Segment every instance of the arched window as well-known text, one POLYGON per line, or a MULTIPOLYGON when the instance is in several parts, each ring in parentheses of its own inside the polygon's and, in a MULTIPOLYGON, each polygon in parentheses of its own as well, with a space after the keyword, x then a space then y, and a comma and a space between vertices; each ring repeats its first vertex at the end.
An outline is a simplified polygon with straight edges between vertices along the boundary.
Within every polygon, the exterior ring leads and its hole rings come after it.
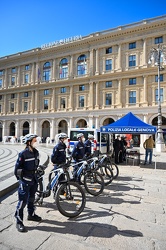
POLYGON ((59 77, 60 79, 65 78, 69 77, 68 76, 68 60, 65 58, 64 58, 60 61, 59 68, 59 77))
POLYGON ((43 66, 43 81, 49 81, 51 78, 51 67, 50 62, 46 62, 43 66))
POLYGON ((86 56, 84 55, 82 55, 78 57, 77 62, 77 73, 78 77, 79 75, 83 75, 87 74, 87 69, 86 56))

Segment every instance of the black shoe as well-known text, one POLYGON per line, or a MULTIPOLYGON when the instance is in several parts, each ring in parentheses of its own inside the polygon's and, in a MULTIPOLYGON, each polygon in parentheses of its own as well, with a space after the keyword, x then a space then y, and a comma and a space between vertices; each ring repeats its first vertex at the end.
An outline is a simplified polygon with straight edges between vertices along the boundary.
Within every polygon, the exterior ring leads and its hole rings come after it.
POLYGON ((26 232, 26 230, 25 226, 21 223, 16 223, 16 227, 19 232, 26 232))
POLYGON ((28 215, 27 220, 32 221, 37 221, 38 222, 42 220, 42 218, 35 214, 33 215, 28 215))

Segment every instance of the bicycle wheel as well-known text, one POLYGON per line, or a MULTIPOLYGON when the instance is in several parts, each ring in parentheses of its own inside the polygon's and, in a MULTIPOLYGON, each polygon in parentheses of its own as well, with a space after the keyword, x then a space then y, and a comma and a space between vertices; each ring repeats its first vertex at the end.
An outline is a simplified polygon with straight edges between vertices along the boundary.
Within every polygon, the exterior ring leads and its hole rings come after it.
POLYGON ((104 185, 106 186, 112 182, 113 178, 113 172, 110 167, 106 166, 100 166, 97 170, 102 176, 104 181, 104 185))
POLYGON ((42 205, 43 201, 43 195, 42 197, 43 191, 43 181, 41 177, 39 180, 38 178, 38 183, 37 190, 35 194, 35 197, 34 204, 39 203, 37 204, 42 205))
POLYGON ((69 181, 61 185, 60 186, 57 191, 56 193, 56 197, 55 198, 57 207, 60 213, 65 216, 71 218, 78 216, 84 209, 86 201, 85 193, 81 186, 77 183, 69 181))
POLYGON ((111 168, 111 169, 113 173, 113 179, 116 179, 118 177, 119 173, 119 169, 117 165, 115 163, 111 162, 106 165, 110 168, 111 168))
POLYGON ((102 176, 99 172, 95 171, 89 171, 91 172, 87 172, 84 177, 84 184, 86 191, 92 195, 96 196, 102 193, 104 189, 104 181, 102 176))

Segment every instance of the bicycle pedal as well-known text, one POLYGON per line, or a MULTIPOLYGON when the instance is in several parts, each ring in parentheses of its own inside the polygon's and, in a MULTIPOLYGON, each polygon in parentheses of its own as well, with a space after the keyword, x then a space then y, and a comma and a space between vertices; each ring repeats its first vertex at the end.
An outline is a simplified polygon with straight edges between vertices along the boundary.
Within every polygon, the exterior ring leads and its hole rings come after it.
POLYGON ((43 197, 44 198, 49 197, 51 193, 51 191, 50 190, 46 190, 45 192, 44 190, 43 197))

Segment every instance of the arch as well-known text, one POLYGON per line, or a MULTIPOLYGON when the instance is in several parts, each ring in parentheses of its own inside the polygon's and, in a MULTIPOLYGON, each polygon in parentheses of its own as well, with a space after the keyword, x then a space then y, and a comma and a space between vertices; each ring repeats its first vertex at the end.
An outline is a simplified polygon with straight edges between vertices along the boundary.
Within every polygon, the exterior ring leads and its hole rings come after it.
POLYGON ((50 122, 46 120, 42 123, 42 140, 43 138, 42 142, 46 142, 47 137, 50 137, 50 122))
POLYGON ((88 123, 87 120, 82 118, 83 119, 77 119, 77 121, 75 121, 75 127, 78 128, 87 128, 88 127, 88 123))
POLYGON ((46 62, 45 64, 44 62, 43 69, 47 69, 51 67, 51 66, 50 62, 46 62))
POLYGON ((68 62, 67 58, 63 58, 60 62, 59 66, 64 66, 68 64, 68 62))
POLYGON ((78 63, 86 61, 86 56, 87 55, 83 54, 79 56, 77 60, 78 63))
MULTIPOLYGON (((152 125, 157 126, 158 124, 158 116, 155 116, 152 120, 152 125)), ((162 116, 162 126, 166 126, 166 117, 162 116)))
POLYGON ((9 126, 9 136, 15 136, 15 123, 13 122, 11 122, 9 126))
POLYGON ((29 128, 30 126, 28 121, 25 121, 23 124, 23 128, 22 135, 25 136, 27 134, 29 134, 29 128))
POLYGON ((59 121, 58 126, 58 133, 59 133, 63 132, 67 134, 68 132, 68 124, 66 120, 62 119, 63 120, 59 121))
POLYGON ((109 116, 110 117, 106 116, 102 118, 101 118, 100 122, 100 126, 98 127, 103 126, 109 124, 110 124, 116 121, 117 119, 114 118, 109 116))

